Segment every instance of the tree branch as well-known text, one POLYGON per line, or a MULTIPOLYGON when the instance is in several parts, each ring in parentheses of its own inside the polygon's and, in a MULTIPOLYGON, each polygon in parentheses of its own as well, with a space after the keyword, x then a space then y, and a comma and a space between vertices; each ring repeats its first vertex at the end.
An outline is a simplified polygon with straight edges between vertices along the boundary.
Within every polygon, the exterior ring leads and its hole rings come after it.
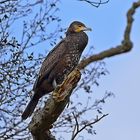
POLYGON ((76 69, 72 72, 71 72, 61 85, 57 87, 53 93, 47 101, 45 107, 41 110, 36 113, 31 122, 29 125, 29 129, 33 136, 35 140, 43 140, 46 138, 47 140, 48 136, 50 139, 50 135, 49 130, 52 126, 52 125, 57 119, 62 112, 69 101, 69 98, 73 90, 76 86, 77 84, 80 79, 81 75, 79 70, 77 69, 76 69))
POLYGON ((77 128, 75 133, 74 131, 71 139, 72 140, 74 140, 79 133, 84 130, 85 130, 85 128, 92 126, 94 124, 95 124, 101 120, 109 114, 105 114, 103 115, 102 116, 98 118, 98 117, 93 121, 86 124, 82 127, 79 129, 79 126, 78 121, 76 117, 74 117, 76 122, 76 128, 77 128))
POLYGON ((131 8, 128 10, 127 15, 127 24, 125 29, 124 34, 123 40, 120 45, 116 46, 115 48, 111 48, 102 52, 98 54, 93 55, 81 61, 79 65, 78 66, 79 69, 84 69, 85 67, 93 62, 105 59, 105 58, 110 57, 117 55, 119 55, 123 53, 127 53, 127 52, 131 51, 131 50, 133 46, 133 44, 130 38, 130 34, 132 29, 133 21, 134 21, 133 17, 137 8, 140 7, 140 1, 133 3, 131 8))
POLYGON ((100 0, 98 2, 89 0, 77 0, 80 1, 85 2, 97 8, 102 4, 105 4, 109 2, 109 0, 104 1, 100 0))

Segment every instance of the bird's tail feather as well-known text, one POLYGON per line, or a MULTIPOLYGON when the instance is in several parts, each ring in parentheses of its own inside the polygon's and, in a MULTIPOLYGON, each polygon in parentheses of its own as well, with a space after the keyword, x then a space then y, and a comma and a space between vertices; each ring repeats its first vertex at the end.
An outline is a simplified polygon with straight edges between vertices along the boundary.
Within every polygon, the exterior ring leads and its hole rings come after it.
POLYGON ((37 104, 39 99, 36 99, 33 97, 27 106, 25 110, 22 115, 22 119, 25 120, 30 116, 31 116, 31 115, 33 112, 37 104))

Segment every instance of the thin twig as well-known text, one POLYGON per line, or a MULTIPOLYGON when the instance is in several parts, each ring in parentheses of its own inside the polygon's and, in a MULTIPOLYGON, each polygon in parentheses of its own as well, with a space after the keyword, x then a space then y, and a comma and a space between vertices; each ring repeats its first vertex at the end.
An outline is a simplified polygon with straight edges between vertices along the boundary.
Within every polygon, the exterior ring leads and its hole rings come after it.
POLYGON ((103 1, 102 3, 102 0, 99 0, 99 2, 96 2, 88 0, 79 0, 77 1, 82 1, 86 2, 91 5, 97 8, 102 4, 105 4, 109 2, 109 0, 103 1))
MULTIPOLYGON (((97 118, 92 122, 85 124, 81 129, 77 130, 77 132, 72 136, 71 140, 74 140, 77 135, 82 131, 86 129, 84 128, 86 128, 94 124, 95 124, 101 120, 109 114, 105 114, 103 115, 99 118, 97 118)), ((76 120, 77 120, 77 119, 76 118, 76 120)))
POLYGON ((75 130, 77 133, 79 130, 79 124, 77 118, 74 113, 73 111, 72 115, 73 114, 75 122, 74 130, 73 131, 72 136, 73 138, 75 134, 75 130))

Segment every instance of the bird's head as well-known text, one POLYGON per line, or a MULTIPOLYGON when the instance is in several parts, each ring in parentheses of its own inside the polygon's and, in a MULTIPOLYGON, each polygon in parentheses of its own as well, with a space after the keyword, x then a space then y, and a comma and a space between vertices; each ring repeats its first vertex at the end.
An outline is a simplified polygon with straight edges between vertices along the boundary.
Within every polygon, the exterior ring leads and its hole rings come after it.
POLYGON ((71 23, 66 33, 66 34, 77 33, 85 31, 91 31, 91 28, 86 27, 84 23, 83 25, 83 23, 78 21, 75 21, 71 23))

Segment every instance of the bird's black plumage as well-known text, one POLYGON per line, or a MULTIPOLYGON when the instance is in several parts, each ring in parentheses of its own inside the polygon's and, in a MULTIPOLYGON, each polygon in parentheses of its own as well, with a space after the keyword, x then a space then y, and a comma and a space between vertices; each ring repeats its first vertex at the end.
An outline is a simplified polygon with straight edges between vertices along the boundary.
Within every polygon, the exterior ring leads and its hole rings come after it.
POLYGON ((38 77, 35 83, 33 88, 34 94, 33 98, 32 98, 22 115, 22 119, 25 119, 30 116, 33 112, 37 104, 39 99, 44 95, 48 93, 53 91, 55 87, 54 88, 54 83, 57 84, 61 84, 66 76, 76 67, 79 61, 80 57, 88 42, 88 37, 84 31, 87 30, 89 30, 84 24, 78 21, 74 21, 69 27, 66 33, 66 37, 58 43, 54 49, 48 54, 46 58, 42 64, 38 77))

